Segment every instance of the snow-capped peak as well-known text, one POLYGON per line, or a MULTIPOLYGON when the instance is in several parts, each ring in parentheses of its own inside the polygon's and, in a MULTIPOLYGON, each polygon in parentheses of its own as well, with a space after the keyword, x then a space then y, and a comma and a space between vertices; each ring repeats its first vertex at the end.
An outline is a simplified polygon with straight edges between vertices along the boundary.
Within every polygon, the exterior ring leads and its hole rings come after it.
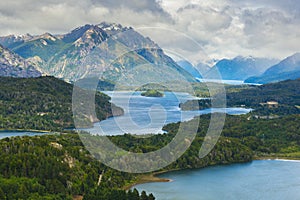
POLYGON ((98 24, 97 26, 102 29, 106 31, 115 31, 122 30, 123 27, 119 24, 113 23, 101 22, 103 23, 98 24))
POLYGON ((39 36, 39 38, 44 39, 55 41, 56 41, 57 38, 55 37, 51 34, 46 32, 46 33, 43 34, 39 36))
POLYGON ((235 60, 244 60, 247 61, 245 60, 250 61, 255 61, 255 58, 254 57, 249 55, 250 56, 239 56, 235 57, 235 60))
POLYGON ((26 34, 25 34, 17 36, 18 38, 22 38, 21 39, 26 41, 31 39, 34 37, 28 33, 26 34))

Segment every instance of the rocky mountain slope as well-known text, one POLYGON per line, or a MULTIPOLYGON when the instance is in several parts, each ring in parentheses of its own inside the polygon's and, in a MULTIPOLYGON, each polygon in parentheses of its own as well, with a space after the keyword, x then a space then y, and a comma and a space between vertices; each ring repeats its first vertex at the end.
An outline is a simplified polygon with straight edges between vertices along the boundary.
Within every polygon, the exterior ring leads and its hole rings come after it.
POLYGON ((22 77, 36 77, 41 76, 41 73, 35 69, 33 65, 29 63, 19 56, 0 45, 0 76, 22 77))
MULTIPOLYGON (((123 27, 118 24, 101 23, 97 25, 86 25, 77 28, 66 34, 59 35, 55 35, 48 33, 38 36, 9 36, 0 38, 0 43, 26 59, 27 59, 39 66, 42 71, 47 74, 62 78, 68 81, 75 81, 87 77, 98 77, 113 82, 117 82, 124 74, 135 79, 140 76, 143 81, 146 77, 156 76, 157 80, 176 80, 183 77, 189 81, 195 81, 193 77, 178 65, 169 57, 165 54, 162 49, 149 38, 143 36, 130 27, 123 27)), ((126 80, 129 82, 135 80, 126 80)))

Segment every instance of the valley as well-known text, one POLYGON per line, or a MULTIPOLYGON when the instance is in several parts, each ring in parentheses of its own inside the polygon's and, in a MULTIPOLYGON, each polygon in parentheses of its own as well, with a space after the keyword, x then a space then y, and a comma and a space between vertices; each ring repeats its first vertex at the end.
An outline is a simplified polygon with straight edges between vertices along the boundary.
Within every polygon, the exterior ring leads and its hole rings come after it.
MULTIPOLYGON (((184 199, 187 191, 191 192, 188 199, 208 198, 265 199, 274 197, 269 191, 273 188, 284 188, 273 193, 287 197, 298 197, 299 186, 294 186, 297 182, 298 168, 277 159, 300 160, 300 53, 295 53, 285 58, 281 56, 260 57, 246 56, 243 50, 228 54, 205 60, 200 55, 195 59, 189 60, 172 54, 173 49, 163 48, 146 34, 142 34, 140 29, 113 23, 102 22, 98 24, 87 24, 63 31, 40 34, 9 35, 0 37, 0 199, 7 200, 23 199, 126 200, 184 199), (207 135, 213 116, 222 116, 214 121, 217 128, 212 130, 222 129, 221 135, 207 135), (264 177, 276 179, 266 173, 270 167, 273 175, 285 170, 279 181, 265 182, 264 177), (156 160, 163 168, 136 173, 129 173, 132 168, 151 169, 155 168, 156 160), (152 155, 162 149, 170 152, 170 158, 165 151, 156 156, 141 161, 137 158, 141 155, 152 155), (199 153, 203 145, 216 144, 203 158, 199 153), (93 150, 102 150, 110 143, 116 146, 106 155, 101 151, 94 154, 93 150), (257 187, 259 183, 271 186, 265 188, 268 192, 260 191, 257 187), (90 149, 84 138, 92 138, 90 149), (236 188, 242 182, 247 182, 245 188, 236 188), (214 106, 213 101, 221 100, 220 106, 214 106), (221 193, 204 188, 205 184, 221 193), (119 166, 126 166, 128 171, 120 170, 119 166), (116 160, 121 161, 112 167, 105 162, 116 164, 116 160), (199 187, 203 189, 199 194, 194 190, 199 187), (176 146, 172 142, 179 137, 179 141, 176 146), (230 190, 234 195, 225 195, 230 190), (212 172, 216 177, 208 176, 212 172), (253 196, 254 192, 258 192, 258 196, 253 196), (217 185, 218 180, 224 185, 217 185), (232 184, 236 189, 229 189, 232 184), (293 171, 287 173, 291 166, 293 171), (170 191, 177 195, 172 197, 170 191), (127 166, 132 162, 135 166, 127 166)), ((176 39, 173 43, 186 43, 176 39)), ((188 51, 181 51, 191 53, 192 47, 188 47, 188 51)), ((191 5, 184 9, 194 9, 191 5)))

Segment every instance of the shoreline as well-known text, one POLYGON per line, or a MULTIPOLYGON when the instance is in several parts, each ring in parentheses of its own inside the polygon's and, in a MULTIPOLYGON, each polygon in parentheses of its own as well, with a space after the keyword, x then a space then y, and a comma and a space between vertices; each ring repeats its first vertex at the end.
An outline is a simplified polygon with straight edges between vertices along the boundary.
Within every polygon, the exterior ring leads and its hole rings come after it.
MULTIPOLYGON (((175 169, 173 170, 165 170, 157 172, 152 173, 148 175, 141 175, 136 182, 133 183, 123 187, 123 189, 127 191, 128 190, 133 189, 134 186, 147 183, 164 182, 170 182, 174 181, 172 179, 162 178, 157 177, 157 175, 163 174, 167 173, 172 172, 187 170, 188 169, 175 169)), ((272 157, 271 156, 267 157, 257 157, 255 158, 251 161, 249 162, 256 161, 269 160, 282 161, 300 162, 300 158, 290 157, 284 157, 276 156, 272 157)), ((198 168, 190 168, 193 169, 203 169, 212 166, 206 166, 208 167, 198 168)), ((238 164, 236 163, 231 163, 234 164, 238 164)), ((219 165, 214 165, 217 166, 219 165)))
MULTIPOLYGON (((158 175, 167 173, 171 172, 187 170, 188 169, 173 169, 169 170, 164 170, 155 172, 148 174, 142 174, 137 177, 137 180, 122 187, 124 188, 121 189, 127 190, 125 191, 132 189, 134 186, 147 183, 162 182, 170 182, 174 181, 172 179, 162 178, 157 177, 158 175)), ((288 162, 288 161, 293 162, 300 162, 300 157, 296 157, 283 155, 270 155, 266 156, 254 156, 252 160, 248 162, 263 160, 285 161, 288 162)), ((63 134, 63 132, 54 131, 46 130, 26 129, 0 129, 0 134, 1 136, 1 132, 22 132, 43 133, 56 133, 63 134)), ((199 168, 187 168, 190 169, 203 169, 211 166, 205 166, 207 167, 199 168)), ((238 164, 236 163, 231 163, 228 165, 234 164, 238 164)))
POLYGON ((123 189, 127 191, 133 188, 134 186, 147 183, 162 182, 172 182, 172 180, 170 179, 156 177, 157 174, 151 174, 149 175, 141 175, 136 182, 130 184, 123 187, 122 189, 123 189))
POLYGON ((0 129, 0 135, 2 131, 3 132, 25 132, 40 133, 53 133, 58 131, 41 130, 31 129, 0 129))
POLYGON ((278 154, 280 155, 276 155, 262 156, 255 156, 253 157, 253 161, 256 160, 279 160, 294 161, 300 161, 300 157, 298 157, 288 156, 282 155, 278 154))

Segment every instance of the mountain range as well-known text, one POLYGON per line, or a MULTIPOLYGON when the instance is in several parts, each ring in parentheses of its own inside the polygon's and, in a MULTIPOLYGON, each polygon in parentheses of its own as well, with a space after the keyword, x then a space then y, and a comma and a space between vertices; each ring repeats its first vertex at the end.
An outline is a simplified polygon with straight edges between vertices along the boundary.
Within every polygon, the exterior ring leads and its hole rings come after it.
POLYGON ((234 80, 243 81, 246 83, 254 83, 263 84, 268 83, 277 82, 290 79, 293 80, 300 78, 300 53, 296 53, 286 58, 281 61, 275 59, 261 58, 257 58, 250 56, 246 57, 238 56, 232 59, 224 59, 217 61, 214 66, 210 67, 206 64, 200 63, 196 66, 193 65, 187 61, 178 61, 177 63, 184 69, 197 78, 210 79, 208 80, 221 78, 224 80, 234 80))
POLYGON ((219 61, 205 74, 204 78, 207 79, 218 79, 217 72, 218 72, 223 80, 244 80, 252 76, 256 76, 260 75, 266 70, 273 65, 279 62, 278 61, 278 60, 273 59, 261 58, 256 58, 251 56, 245 57, 239 56, 232 59, 223 59, 219 61))
POLYGON ((193 76, 197 78, 202 78, 202 77, 199 71, 189 62, 185 60, 180 60, 182 61, 178 61, 177 64, 188 72, 193 76))
POLYGON ((40 76, 41 74, 54 76, 70 82, 76 81, 83 78, 90 77, 104 80, 110 83, 135 84, 141 87, 140 83, 148 83, 154 80, 158 83, 162 82, 175 81, 184 79, 193 82, 197 79, 217 79, 220 77, 215 75, 219 73, 223 80, 235 80, 244 81, 248 83, 266 83, 279 81, 289 79, 295 79, 300 77, 300 53, 295 54, 281 61, 275 59, 248 57, 238 56, 232 59, 223 59, 218 61, 211 67, 201 62, 194 67, 189 61, 178 61, 177 63, 170 57, 154 42, 149 38, 142 35, 136 31, 131 27, 124 27, 120 24, 108 23, 105 22, 95 25, 88 24, 77 28, 65 34, 56 34, 46 33, 34 36, 29 34, 18 36, 12 35, 0 37, 0 70, 0 76, 27 77, 33 77, 40 76))
POLYGON ((192 65, 189 61, 185 60, 179 60, 181 61, 177 61, 177 64, 192 75, 193 76, 198 79, 199 79, 203 78, 203 74, 205 74, 212 68, 206 64, 205 64, 201 62, 199 63, 195 66, 192 65))
MULTIPOLYGON (((168 56, 164 53, 162 49, 149 38, 143 36, 130 27, 123 27, 118 24, 101 23, 97 25, 85 25, 77 28, 66 34, 58 35, 47 33, 37 36, 32 36, 28 34, 23 36, 12 36, 0 37, 0 44, 10 49, 14 52, 37 66, 44 74, 51 75, 61 78, 68 81, 75 81, 82 78, 89 77, 96 77, 113 82, 117 82, 125 74, 134 79, 138 77, 143 81, 148 77, 156 77, 158 81, 175 80, 179 78, 179 74, 189 81, 196 81, 193 77, 168 56)), ((136 80, 125 80, 128 82, 133 82, 136 80)))
POLYGON ((41 73, 37 70, 35 68, 32 64, 28 62, 21 57, 7 49, 0 45, 0 76, 7 77, 26 77, 24 78, 32 77, 36 77, 41 76, 41 73))
POLYGON ((250 83, 258 83, 262 84, 266 83, 277 82, 290 79, 292 80, 296 79, 300 77, 300 53, 297 53, 283 60, 282 61, 266 70, 262 75, 255 77, 251 77, 244 81, 250 83))

